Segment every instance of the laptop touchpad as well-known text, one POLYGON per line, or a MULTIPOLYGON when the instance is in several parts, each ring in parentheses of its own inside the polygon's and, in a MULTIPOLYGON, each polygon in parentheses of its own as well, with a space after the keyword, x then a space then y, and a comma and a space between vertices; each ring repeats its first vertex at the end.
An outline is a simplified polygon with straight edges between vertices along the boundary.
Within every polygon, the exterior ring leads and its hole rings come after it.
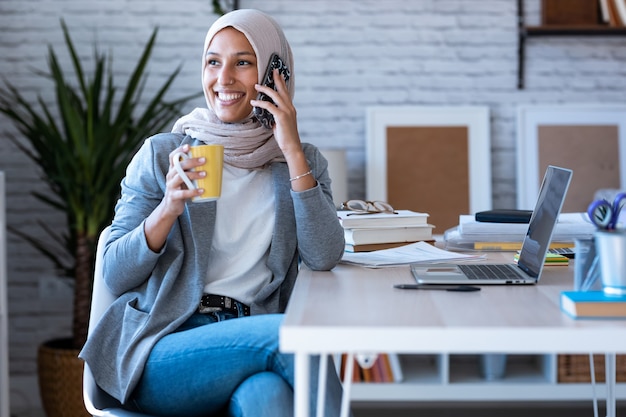
POLYGON ((463 275, 463 273, 456 267, 428 267, 424 272, 429 275, 447 275, 454 274, 463 275))

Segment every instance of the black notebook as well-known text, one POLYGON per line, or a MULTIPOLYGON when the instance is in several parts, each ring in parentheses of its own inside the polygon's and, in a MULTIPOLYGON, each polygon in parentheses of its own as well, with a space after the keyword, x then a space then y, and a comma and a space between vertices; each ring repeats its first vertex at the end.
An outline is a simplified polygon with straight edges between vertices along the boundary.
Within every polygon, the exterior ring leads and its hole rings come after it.
POLYGON ((495 209, 491 210, 483 211, 475 213, 475 220, 479 222, 506 223, 529 223, 532 214, 532 210, 503 209, 495 209))

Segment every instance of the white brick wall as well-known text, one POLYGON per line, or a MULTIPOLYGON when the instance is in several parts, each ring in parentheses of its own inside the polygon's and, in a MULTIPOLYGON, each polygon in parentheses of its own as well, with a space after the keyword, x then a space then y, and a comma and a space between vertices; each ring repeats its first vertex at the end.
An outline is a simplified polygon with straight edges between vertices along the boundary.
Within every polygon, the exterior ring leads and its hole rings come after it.
MULTIPOLYGON (((526 90, 517 90, 517 33, 516 0, 240 0, 240 7, 257 7, 272 14, 284 27, 296 55, 296 102, 302 139, 324 147, 342 147, 348 150, 350 186, 350 198, 364 198, 365 107, 372 105, 489 105, 491 112, 493 191, 494 208, 515 206, 515 107, 522 103, 621 103, 626 96, 626 37, 532 38, 526 43, 526 90)), ((82 57, 90 57, 94 40, 98 40, 100 49, 112 49, 118 79, 126 77, 155 25, 161 27, 149 74, 156 86, 180 63, 184 66, 173 91, 178 95, 199 91, 199 56, 206 31, 215 18, 208 0, 0 0, 0 74, 32 97, 37 93, 50 100, 50 86, 32 74, 33 69, 46 69, 47 43, 53 44, 59 56, 66 58, 58 19, 64 18, 82 57)), ((39 403, 35 387, 35 359, 37 344, 50 336, 68 334, 68 322, 62 314, 49 315, 50 305, 40 305, 39 277, 52 274, 51 265, 13 235, 8 236, 11 377, 13 410, 35 406, 39 403)), ((14 226, 35 228, 34 219, 42 218, 51 223, 63 220, 47 211, 30 196, 37 173, 6 139, 0 139, 0 170, 6 170, 8 223, 14 226)), ((530 24, 539 22, 539 0, 526 0, 526 9, 530 24)), ((12 127, 0 116, 0 137, 15 133, 12 127)), ((198 99, 191 107, 204 105, 203 99, 198 99)), ((44 295, 52 287, 43 286, 44 295)))

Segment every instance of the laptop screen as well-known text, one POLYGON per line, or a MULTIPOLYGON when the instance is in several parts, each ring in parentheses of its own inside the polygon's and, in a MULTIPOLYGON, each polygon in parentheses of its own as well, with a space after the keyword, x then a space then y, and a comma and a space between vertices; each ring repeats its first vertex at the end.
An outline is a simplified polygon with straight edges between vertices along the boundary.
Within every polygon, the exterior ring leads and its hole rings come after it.
POLYGON ((572 176, 572 170, 552 166, 548 166, 541 185, 538 198, 530 220, 528 230, 524 239, 518 262, 518 266, 525 271, 528 275, 536 278, 540 275, 551 240, 572 176))

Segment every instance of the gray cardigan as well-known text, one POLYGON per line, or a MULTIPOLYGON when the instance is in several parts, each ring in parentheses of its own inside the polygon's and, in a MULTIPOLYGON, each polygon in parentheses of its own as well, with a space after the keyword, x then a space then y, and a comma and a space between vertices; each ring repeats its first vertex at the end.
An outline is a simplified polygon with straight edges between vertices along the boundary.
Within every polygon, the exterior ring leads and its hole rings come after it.
MULTIPOLYGON (((145 219, 163 199, 165 187, 165 178, 169 165, 168 154, 183 143, 198 144, 189 136, 167 133, 153 136, 147 140, 129 165, 122 186, 122 194, 117 206, 109 240, 106 245, 103 267, 105 281, 110 290, 119 296, 106 312, 90 335, 79 356, 88 363, 99 386, 122 403, 126 402, 141 376, 143 368, 151 349, 160 338, 176 329, 196 311, 202 293, 208 264, 206 250, 210 246, 214 229, 216 209, 215 202, 189 203, 172 228, 164 248, 157 254, 148 248, 143 229, 145 219)), ((250 307, 253 314, 276 313, 284 312, 296 278, 300 260, 313 270, 330 270, 339 262, 344 250, 343 230, 338 221, 332 198, 326 161, 314 145, 303 144, 303 149, 319 185, 303 192, 291 191, 287 166, 284 162, 272 163, 271 167, 276 199, 276 220, 267 264, 273 275, 271 282, 258 293, 250 307)))

